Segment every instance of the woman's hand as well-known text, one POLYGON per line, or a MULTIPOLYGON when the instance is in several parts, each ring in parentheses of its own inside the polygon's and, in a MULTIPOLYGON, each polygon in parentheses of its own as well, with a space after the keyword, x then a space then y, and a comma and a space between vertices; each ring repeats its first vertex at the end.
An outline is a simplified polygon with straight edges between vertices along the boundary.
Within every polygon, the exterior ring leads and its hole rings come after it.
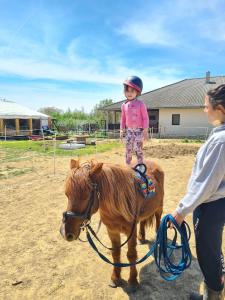
MULTIPOLYGON (((185 218, 181 215, 179 214, 175 211, 172 213, 172 215, 178 224, 180 226, 183 222, 185 218)), ((171 223, 170 226, 171 227, 174 225, 171 223)))

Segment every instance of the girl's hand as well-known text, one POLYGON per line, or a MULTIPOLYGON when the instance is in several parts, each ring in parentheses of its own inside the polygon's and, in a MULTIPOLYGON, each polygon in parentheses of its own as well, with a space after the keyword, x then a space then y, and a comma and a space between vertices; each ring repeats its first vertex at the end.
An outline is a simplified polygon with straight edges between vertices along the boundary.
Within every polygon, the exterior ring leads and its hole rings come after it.
POLYGON ((148 128, 144 129, 144 140, 147 141, 149 139, 148 128))
POLYGON ((120 130, 120 139, 122 142, 123 138, 123 134, 124 134, 123 130, 120 130))

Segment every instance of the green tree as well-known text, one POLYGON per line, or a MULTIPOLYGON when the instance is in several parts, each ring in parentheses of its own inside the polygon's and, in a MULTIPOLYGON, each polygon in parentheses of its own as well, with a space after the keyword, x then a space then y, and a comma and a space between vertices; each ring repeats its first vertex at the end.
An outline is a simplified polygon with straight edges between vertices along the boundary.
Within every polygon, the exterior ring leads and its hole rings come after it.
POLYGON ((113 100, 111 99, 103 99, 105 100, 101 100, 98 104, 97 103, 94 107, 91 112, 91 114, 92 118, 99 121, 103 119, 105 119, 104 113, 100 110, 103 107, 109 105, 113 103, 113 100))
POLYGON ((40 112, 48 115, 51 116, 55 114, 62 114, 63 112, 64 111, 60 109, 55 107, 42 107, 44 108, 40 108, 38 111, 40 112))

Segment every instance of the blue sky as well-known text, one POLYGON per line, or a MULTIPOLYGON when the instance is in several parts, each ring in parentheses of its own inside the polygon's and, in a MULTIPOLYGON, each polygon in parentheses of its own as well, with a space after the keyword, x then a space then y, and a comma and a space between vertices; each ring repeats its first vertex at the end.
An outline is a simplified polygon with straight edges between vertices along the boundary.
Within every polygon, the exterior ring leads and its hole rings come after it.
POLYGON ((225 0, 182 0, 161 1, 101 0, 31 0, 0 0, 0 98, 11 100, 35 109, 47 106, 53 106, 66 110, 69 106, 72 110, 84 108, 86 112, 91 110, 96 103, 105 98, 112 98, 115 102, 123 99, 122 81, 129 75, 137 75, 143 79, 145 92, 187 78, 204 77, 206 71, 210 70, 212 76, 225 75, 225 20, 224 16, 225 0))

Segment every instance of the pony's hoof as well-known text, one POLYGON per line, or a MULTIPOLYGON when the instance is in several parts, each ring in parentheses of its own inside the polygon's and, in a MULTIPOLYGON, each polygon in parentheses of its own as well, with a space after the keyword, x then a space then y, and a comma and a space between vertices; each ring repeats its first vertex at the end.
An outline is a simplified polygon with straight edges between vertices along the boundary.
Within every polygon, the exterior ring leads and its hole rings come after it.
POLYGON ((120 279, 116 279, 118 280, 111 280, 109 284, 109 287, 114 288, 120 287, 124 285, 124 280, 120 279))
POLYGON ((130 293, 135 293, 140 287, 140 283, 139 285, 138 281, 134 282, 130 282, 128 283, 127 292, 130 293))
POLYGON ((144 239, 138 239, 137 242, 138 245, 143 245, 147 243, 148 242, 144 239))

